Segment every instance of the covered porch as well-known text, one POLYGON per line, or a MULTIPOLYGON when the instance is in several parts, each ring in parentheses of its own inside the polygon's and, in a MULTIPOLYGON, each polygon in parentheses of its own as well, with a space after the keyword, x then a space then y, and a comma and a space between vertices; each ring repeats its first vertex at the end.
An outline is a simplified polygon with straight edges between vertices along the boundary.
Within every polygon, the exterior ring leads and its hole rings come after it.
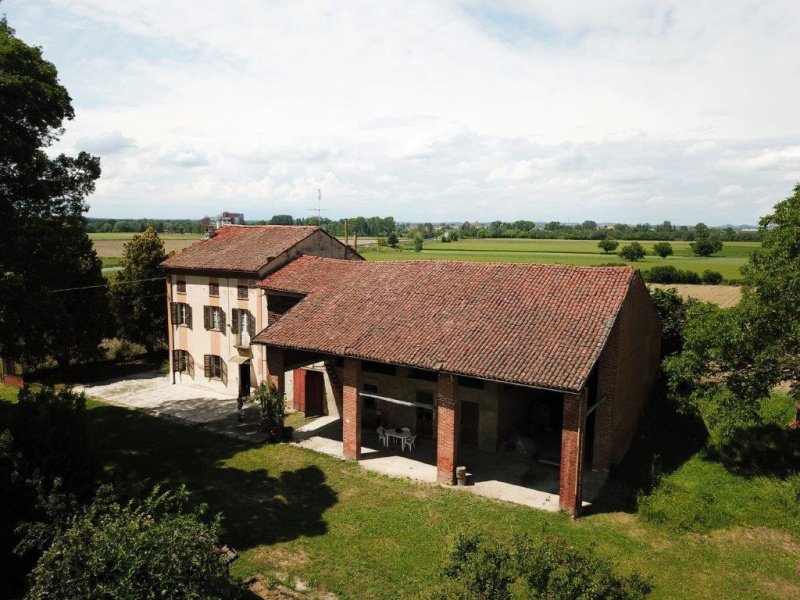
MULTIPOLYGON (((605 427, 597 427, 596 418, 605 412, 595 383, 586 385, 579 393, 545 392, 553 414, 547 433, 536 438, 549 441, 547 451, 526 453, 500 438, 537 410, 523 408, 543 403, 527 402, 516 387, 488 381, 480 393, 473 393, 474 382, 464 382, 456 375, 431 371, 421 374, 397 365, 385 365, 385 373, 376 373, 376 364, 352 358, 270 347, 267 352, 268 373, 278 390, 284 391, 286 372, 304 365, 325 361, 342 417, 323 417, 296 432, 296 441, 301 446, 344 459, 358 461, 364 468, 392 476, 403 477, 425 482, 452 485, 456 483, 456 467, 464 464, 469 475, 469 485, 459 488, 484 496, 513 502, 545 510, 561 510, 574 516, 596 497, 606 478, 606 469, 590 469, 603 463, 606 443, 602 435, 605 427), (379 441, 377 426, 392 427, 408 426, 416 436, 414 451, 403 451, 399 443, 386 446, 379 441), (397 383, 377 388, 376 382, 388 381, 389 376, 397 383), (477 410, 483 415, 478 422, 477 410)), ((537 391, 528 388, 529 396, 537 391)))

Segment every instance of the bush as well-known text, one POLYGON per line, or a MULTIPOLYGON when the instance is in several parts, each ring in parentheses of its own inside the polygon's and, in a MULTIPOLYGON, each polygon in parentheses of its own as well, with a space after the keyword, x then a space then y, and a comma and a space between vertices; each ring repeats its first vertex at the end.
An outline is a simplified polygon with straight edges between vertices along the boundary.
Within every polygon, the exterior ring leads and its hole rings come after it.
POLYGON ((654 253, 664 259, 673 254, 673 249, 672 245, 668 242, 661 242, 654 244, 653 249, 654 253))
POLYGON ((423 248, 423 240, 421 236, 416 236, 414 239, 414 251, 417 252, 421 252, 423 248))
POLYGON ((619 253, 620 256, 626 260, 632 262, 636 262, 642 259, 646 254, 646 253, 642 245, 638 242, 632 242, 632 243, 622 247, 619 253))
POLYGON ((278 441, 282 439, 283 430, 285 418, 285 399, 272 384, 269 385, 262 383, 251 396, 252 400, 258 402, 259 416, 259 420, 262 428, 268 435, 270 441, 278 441))
POLYGON ((136 355, 135 349, 129 341, 123 339, 121 340, 116 340, 109 346, 109 355, 112 360, 118 362, 127 362, 133 359, 136 355))
POLYGON ((579 549, 562 538, 544 534, 535 540, 523 535, 515 537, 510 544, 486 543, 480 535, 459 534, 449 554, 443 570, 447 582, 434 590, 430 597, 442 599, 497 599, 526 598, 554 600, 572 600, 583 598, 625 600, 638 600, 646 597, 651 592, 651 585, 639 575, 622 576, 615 573, 610 562, 595 556, 593 552, 579 549))
POLYGON ((387 242, 390 247, 395 248, 396 248, 399 242, 399 238, 395 232, 391 232, 386 239, 387 242))
POLYGON ((204 505, 189 510, 188 495, 184 487, 175 493, 162 492, 156 487, 145 500, 121 505, 112 499, 108 488, 103 489, 91 506, 71 518, 68 527, 57 534, 52 544, 39 560, 31 575, 32 584, 28 597, 33 600, 49 598, 116 598, 120 599, 161 598, 217 598, 229 595, 228 560, 219 550, 221 530, 220 514, 206 521, 204 505))
POLYGON ((674 284, 701 284, 701 277, 694 271, 678 269, 670 265, 659 265, 651 268, 642 274, 645 281, 651 283, 674 284))
POLYGON ((603 250, 603 252, 607 254, 614 251, 618 246, 618 242, 613 240, 603 239, 598 243, 598 247, 603 250))
POLYGON ((702 276, 702 283, 710 285, 717 285, 722 283, 723 277, 721 273, 714 271, 708 270, 704 270, 702 276))

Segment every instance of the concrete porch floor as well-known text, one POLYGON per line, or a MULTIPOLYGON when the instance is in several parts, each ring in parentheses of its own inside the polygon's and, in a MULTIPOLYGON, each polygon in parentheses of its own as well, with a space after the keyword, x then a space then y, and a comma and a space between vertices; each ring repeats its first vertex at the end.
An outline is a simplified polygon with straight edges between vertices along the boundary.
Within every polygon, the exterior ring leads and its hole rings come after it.
MULTIPOLYGON (((506 501, 548 511, 559 511, 559 467, 542 464, 522 457, 512 452, 499 454, 463 447, 459 447, 459 463, 468 467, 469 485, 455 489, 494 499, 506 501)), ((363 428, 362 433, 362 457, 359 463, 363 468, 394 477, 401 477, 432 484, 436 484, 436 440, 418 438, 414 452, 402 452, 399 445, 390 444, 388 448, 379 443, 375 430, 363 428)), ((296 430, 294 440, 300 446, 343 459, 342 424, 340 419, 333 417, 322 417, 296 430)), ((598 494, 606 480, 607 474, 587 470, 584 474, 583 493, 583 506, 587 508, 598 494)))

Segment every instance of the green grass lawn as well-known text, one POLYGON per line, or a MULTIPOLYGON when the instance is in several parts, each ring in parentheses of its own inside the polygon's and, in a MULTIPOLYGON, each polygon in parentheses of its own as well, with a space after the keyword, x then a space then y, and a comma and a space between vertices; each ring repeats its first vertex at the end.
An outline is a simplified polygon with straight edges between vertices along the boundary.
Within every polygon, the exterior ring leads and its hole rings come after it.
MULTIPOLYGON (((544 526, 612 559, 622 572, 638 570, 653 579, 655 598, 786 598, 800 595, 800 544, 797 512, 786 506, 792 482, 765 478, 747 479, 730 474, 719 464, 694 455, 666 478, 680 494, 678 500, 689 507, 697 503, 724 511, 725 518, 708 523, 699 531, 682 532, 671 524, 651 524, 635 514, 620 511, 598 512, 574 522, 564 516, 476 497, 459 491, 394 479, 363 470, 356 465, 289 445, 255 446, 201 429, 90 401, 90 424, 108 475, 121 489, 135 494, 158 482, 171 486, 185 483, 197 497, 225 515, 226 541, 241 553, 232 570, 236 578, 253 574, 298 576, 317 588, 334 591, 343 598, 385 598, 414 597, 439 580, 438 566, 456 530, 480 530, 501 539, 523 530, 535 534, 544 526)), ((13 400, 15 391, 0 387, 0 399, 13 400)), ((779 399, 772 412, 784 416, 786 402, 779 399)), ((11 405, 0 401, 0 423, 11 405)))
MULTIPOLYGON (((585 240, 476 239, 467 239, 448 243, 426 239, 422 252, 416 253, 409 248, 394 250, 388 248, 370 247, 359 250, 369 260, 459 260, 464 261, 563 264, 590 266, 611 263, 632 264, 643 270, 659 265, 670 265, 680 269, 692 270, 701 273, 707 269, 721 272, 725 279, 736 279, 740 277, 739 268, 747 262, 747 258, 759 244, 755 242, 726 242, 721 252, 711 257, 696 257, 692 253, 688 242, 672 242, 675 254, 666 259, 651 255, 636 263, 626 263, 615 254, 604 254, 597 246, 597 241, 585 240)), ((653 242, 642 242, 647 252, 652 252, 653 242)), ((621 246, 629 242, 622 241, 621 246)))

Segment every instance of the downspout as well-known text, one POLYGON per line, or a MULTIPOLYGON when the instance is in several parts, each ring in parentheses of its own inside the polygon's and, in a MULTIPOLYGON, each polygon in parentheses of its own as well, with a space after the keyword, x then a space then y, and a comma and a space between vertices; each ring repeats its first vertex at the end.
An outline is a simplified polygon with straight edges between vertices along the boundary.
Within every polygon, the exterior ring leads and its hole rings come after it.
POLYGON ((167 318, 168 332, 168 346, 169 350, 168 361, 172 380, 172 384, 176 384, 176 377, 174 369, 173 353, 175 349, 174 346, 174 338, 173 325, 171 318, 171 303, 172 299, 171 290, 171 274, 167 274, 165 282, 166 288, 167 318))

